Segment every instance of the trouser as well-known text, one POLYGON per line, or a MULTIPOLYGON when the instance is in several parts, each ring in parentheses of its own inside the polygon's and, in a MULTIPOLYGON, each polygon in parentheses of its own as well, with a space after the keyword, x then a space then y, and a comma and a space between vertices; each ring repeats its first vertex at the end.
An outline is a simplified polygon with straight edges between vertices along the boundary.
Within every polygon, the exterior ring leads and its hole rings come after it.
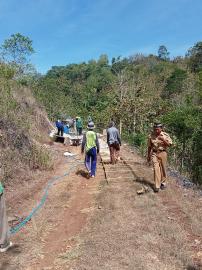
POLYGON ((119 157, 120 151, 120 145, 118 143, 114 143, 110 145, 109 146, 110 153, 111 163, 114 164, 117 162, 117 161, 119 157))
POLYGON ((78 135, 82 135, 82 127, 78 128, 77 129, 77 133, 78 135))
POLYGON ((9 232, 8 221, 6 213, 5 199, 5 195, 3 194, 1 195, 0 196, 0 246, 3 247, 8 245, 9 239, 8 234, 9 232))
POLYGON ((62 127, 60 128, 58 128, 58 132, 57 135, 59 136, 61 132, 61 136, 63 136, 64 128, 62 127))
POLYGON ((87 153, 86 151, 85 161, 85 165, 87 169, 91 176, 95 176, 97 161, 97 151, 96 147, 91 148, 87 153))
POLYGON ((167 174, 166 176, 166 171, 167 155, 166 151, 164 151, 157 153, 153 153, 151 158, 154 170, 154 180, 155 186, 156 188, 160 188, 161 184, 166 182, 167 174))

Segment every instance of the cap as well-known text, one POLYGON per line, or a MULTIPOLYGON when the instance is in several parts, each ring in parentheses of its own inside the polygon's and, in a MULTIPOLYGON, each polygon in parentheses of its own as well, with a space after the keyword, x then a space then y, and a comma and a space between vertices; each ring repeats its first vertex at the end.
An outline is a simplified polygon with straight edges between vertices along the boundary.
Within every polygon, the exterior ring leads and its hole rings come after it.
POLYGON ((163 124, 159 123, 154 123, 154 128, 163 128, 163 124))
POLYGON ((87 129, 94 129, 94 127, 95 127, 93 122, 91 122, 93 121, 89 122, 87 127, 89 128, 87 129))

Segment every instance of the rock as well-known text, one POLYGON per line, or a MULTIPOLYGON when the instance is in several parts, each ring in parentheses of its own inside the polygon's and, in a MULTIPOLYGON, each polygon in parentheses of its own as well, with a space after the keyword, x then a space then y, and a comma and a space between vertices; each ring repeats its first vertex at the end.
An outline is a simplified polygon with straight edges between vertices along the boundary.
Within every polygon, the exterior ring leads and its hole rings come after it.
POLYGON ((202 242, 200 240, 196 239, 194 240, 196 241, 194 241, 196 245, 198 245, 202 242))
POLYGON ((40 259, 44 259, 44 255, 43 254, 39 254, 40 259))
POLYGON ((198 257, 202 258, 202 251, 198 251, 200 252, 197 252, 197 257, 198 257))
POLYGON ((166 217, 170 220, 176 220, 172 217, 168 217, 170 216, 166 217))
POLYGON ((143 188, 139 189, 141 190, 137 190, 137 194, 140 195, 145 193, 145 189, 143 188))

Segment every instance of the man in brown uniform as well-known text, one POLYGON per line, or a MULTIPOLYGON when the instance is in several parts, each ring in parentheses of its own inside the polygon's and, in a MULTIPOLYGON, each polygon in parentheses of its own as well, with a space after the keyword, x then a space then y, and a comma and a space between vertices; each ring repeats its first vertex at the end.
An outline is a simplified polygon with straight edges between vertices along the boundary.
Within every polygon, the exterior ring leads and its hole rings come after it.
POLYGON ((153 133, 149 136, 148 143, 148 151, 147 160, 148 162, 152 161, 153 166, 154 170, 154 179, 155 187, 153 191, 158 192, 160 188, 163 189, 166 187, 166 180, 167 176, 166 173, 167 153, 167 148, 172 145, 172 141, 169 135, 163 131, 163 125, 159 123, 154 125, 154 129, 153 133))

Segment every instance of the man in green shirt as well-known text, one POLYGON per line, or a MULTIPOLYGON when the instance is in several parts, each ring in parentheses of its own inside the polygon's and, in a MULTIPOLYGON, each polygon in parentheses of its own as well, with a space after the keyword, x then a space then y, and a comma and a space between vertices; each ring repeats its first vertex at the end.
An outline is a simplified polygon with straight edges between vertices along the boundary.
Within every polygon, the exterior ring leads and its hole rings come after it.
POLYGON ((88 125, 88 130, 85 135, 84 133, 81 149, 82 154, 83 153, 85 149, 86 156, 85 154, 85 165, 87 169, 89 174, 92 178, 95 177, 96 168, 97 160, 97 153, 99 153, 99 143, 97 135, 93 130, 94 128, 94 124, 93 122, 89 122, 88 125))
POLYGON ((76 125, 77 133, 78 135, 82 135, 83 124, 81 118, 80 117, 76 117, 76 125))

